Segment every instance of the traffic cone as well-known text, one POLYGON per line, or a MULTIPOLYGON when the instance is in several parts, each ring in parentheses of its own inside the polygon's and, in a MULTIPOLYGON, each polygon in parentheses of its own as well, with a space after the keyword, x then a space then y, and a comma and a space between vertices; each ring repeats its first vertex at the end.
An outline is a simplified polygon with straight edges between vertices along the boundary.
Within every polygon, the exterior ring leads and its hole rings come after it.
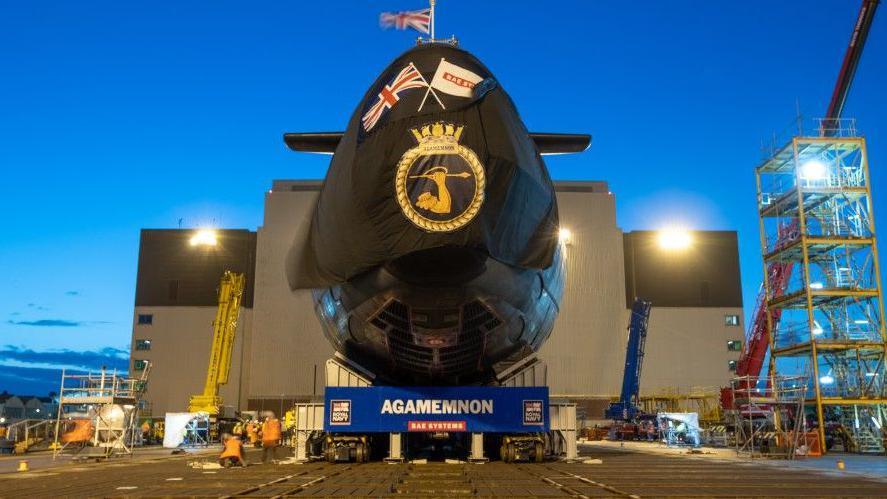
POLYGON ((29 471, 29 467, 28 460, 23 459, 19 461, 19 465, 17 471, 20 472, 25 472, 29 471))

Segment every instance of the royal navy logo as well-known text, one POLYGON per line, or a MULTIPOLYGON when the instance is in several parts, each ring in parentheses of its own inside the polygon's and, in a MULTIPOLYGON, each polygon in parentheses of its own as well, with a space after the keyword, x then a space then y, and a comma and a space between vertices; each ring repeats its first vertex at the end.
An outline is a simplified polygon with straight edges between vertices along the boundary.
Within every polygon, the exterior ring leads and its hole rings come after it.
POLYGON ((396 198, 405 216, 415 225, 429 232, 449 232, 459 229, 468 223, 477 215, 484 200, 485 174, 483 166, 474 151, 458 142, 464 127, 448 123, 437 122, 411 130, 419 145, 406 151, 398 164, 395 180, 396 198))

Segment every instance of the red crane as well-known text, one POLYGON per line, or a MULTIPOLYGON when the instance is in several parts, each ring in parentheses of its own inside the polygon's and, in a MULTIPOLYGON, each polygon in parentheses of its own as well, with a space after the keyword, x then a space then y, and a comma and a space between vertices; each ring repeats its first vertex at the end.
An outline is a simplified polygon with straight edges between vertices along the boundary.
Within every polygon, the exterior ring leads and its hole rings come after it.
MULTIPOLYGON (((843 61, 820 132, 822 136, 834 136, 840 128, 839 122, 878 5, 880 0, 863 0, 843 61)), ((736 372, 737 376, 754 378, 760 375, 769 348, 770 336, 767 320, 766 289, 762 286, 758 296, 752 324, 738 362, 736 372)), ((768 265, 766 278, 771 288, 774 299, 782 295, 790 278, 793 264, 789 262, 773 262, 768 265)), ((795 218, 788 226, 780 228, 775 249, 781 248, 798 237, 798 222, 795 218)), ((733 408, 733 396, 730 387, 721 388, 721 406, 725 409, 733 408)), ((771 323, 774 330, 778 324, 782 310, 771 311, 771 323)), ((737 388, 744 390, 751 388, 748 381, 742 381, 737 388)))

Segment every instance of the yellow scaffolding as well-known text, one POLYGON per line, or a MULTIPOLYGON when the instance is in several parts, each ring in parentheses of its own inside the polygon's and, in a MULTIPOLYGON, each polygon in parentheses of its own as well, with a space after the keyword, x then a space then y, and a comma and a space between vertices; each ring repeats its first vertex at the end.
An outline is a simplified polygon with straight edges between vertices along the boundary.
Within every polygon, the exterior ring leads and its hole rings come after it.
POLYGON ((832 137, 795 137, 768 157, 756 170, 761 245, 765 276, 768 264, 775 262, 792 263, 795 269, 780 291, 778 283, 765 279, 770 337, 770 376, 797 374, 812 365, 813 377, 807 385, 805 407, 817 424, 821 449, 826 450, 826 427, 830 425, 851 435, 854 441, 845 450, 884 453, 883 431, 887 430, 887 385, 884 380, 887 346, 879 264, 865 139, 856 135, 853 120, 840 120, 832 137), (792 226, 799 228, 789 242, 778 236, 792 226))
POLYGON ((698 414, 701 425, 718 424, 722 422, 722 416, 720 404, 720 389, 716 387, 692 387, 688 390, 662 390, 652 394, 644 395, 639 398, 640 405, 644 413, 651 414, 662 412, 693 412, 698 414))

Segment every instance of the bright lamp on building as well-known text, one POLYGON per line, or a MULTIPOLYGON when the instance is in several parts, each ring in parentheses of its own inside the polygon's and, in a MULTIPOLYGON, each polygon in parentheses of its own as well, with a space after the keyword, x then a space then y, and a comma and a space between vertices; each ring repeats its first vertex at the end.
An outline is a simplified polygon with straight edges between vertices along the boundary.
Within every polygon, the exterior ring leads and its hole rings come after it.
POLYGON ((558 239, 561 244, 568 245, 572 244, 572 232, 568 229, 564 228, 560 228, 558 234, 558 239))
POLYGON ((824 375, 819 378, 820 384, 827 385, 834 383, 835 380, 834 380, 833 376, 829 375, 824 375))
POLYGON ((216 246, 217 242, 217 236, 215 230, 203 229, 198 231, 191 237, 190 242, 190 246, 216 246))
POLYGON ((662 249, 671 250, 682 250, 687 248, 691 245, 693 240, 692 235, 688 230, 680 228, 667 228, 659 231, 658 236, 658 244, 662 249))
POLYGON ((821 180, 826 178, 828 174, 828 168, 824 162, 814 159, 802 164, 801 168, 800 177, 807 180, 821 180))

